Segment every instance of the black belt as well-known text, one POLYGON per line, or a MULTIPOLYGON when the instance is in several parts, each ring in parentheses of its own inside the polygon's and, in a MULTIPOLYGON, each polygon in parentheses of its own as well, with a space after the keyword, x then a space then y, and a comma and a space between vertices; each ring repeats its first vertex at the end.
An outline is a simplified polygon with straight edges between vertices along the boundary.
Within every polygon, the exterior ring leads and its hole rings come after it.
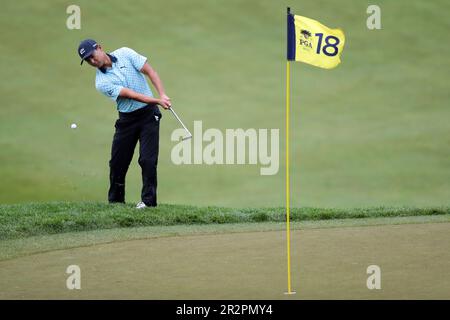
POLYGON ((158 108, 156 104, 148 104, 134 111, 130 112, 119 112, 119 119, 132 118, 139 117, 148 112, 153 111, 158 108))

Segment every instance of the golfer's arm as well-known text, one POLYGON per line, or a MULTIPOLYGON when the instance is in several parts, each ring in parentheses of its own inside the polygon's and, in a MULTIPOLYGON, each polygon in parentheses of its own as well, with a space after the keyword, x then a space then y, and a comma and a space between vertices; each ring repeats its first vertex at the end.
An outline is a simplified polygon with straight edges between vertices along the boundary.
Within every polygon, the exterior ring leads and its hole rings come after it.
POLYGON ((119 98, 120 97, 131 99, 145 103, 150 104, 158 104, 161 100, 142 94, 134 91, 134 90, 127 88, 122 88, 119 94, 119 98))
POLYGON ((165 90, 163 86, 162 82, 157 73, 150 65, 146 62, 140 71, 148 77, 158 92, 160 97, 165 94, 165 90))

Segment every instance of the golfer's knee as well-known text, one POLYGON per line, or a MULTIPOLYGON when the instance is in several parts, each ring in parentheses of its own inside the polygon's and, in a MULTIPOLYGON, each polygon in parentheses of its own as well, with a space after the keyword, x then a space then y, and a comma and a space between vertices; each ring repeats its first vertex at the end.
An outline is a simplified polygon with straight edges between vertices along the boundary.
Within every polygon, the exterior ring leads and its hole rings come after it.
POLYGON ((127 173, 128 169, 128 167, 118 166, 114 165, 110 165, 110 176, 112 180, 122 183, 125 181, 125 177, 127 173))
POLYGON ((157 160, 153 158, 149 157, 141 157, 143 158, 139 158, 138 162, 139 164, 142 168, 146 168, 150 169, 152 168, 156 169, 157 165, 157 160))
POLYGON ((130 164, 124 164, 123 162, 115 161, 111 161, 113 160, 109 161, 109 166, 112 173, 115 173, 119 175, 127 172, 129 165, 130 164))

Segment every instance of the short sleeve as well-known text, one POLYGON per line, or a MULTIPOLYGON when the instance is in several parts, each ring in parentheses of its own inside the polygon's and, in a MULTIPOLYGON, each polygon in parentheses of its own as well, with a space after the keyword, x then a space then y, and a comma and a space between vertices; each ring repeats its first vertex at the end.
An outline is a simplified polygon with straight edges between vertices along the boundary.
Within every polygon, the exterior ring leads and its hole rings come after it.
POLYGON ((147 59, 145 56, 141 55, 132 49, 130 48, 125 47, 124 49, 129 60, 133 66, 137 71, 140 71, 143 67, 147 59))
POLYGON ((117 85, 112 83, 108 81, 101 81, 97 83, 96 84, 96 88, 99 92, 103 93, 106 96, 110 98, 114 101, 116 101, 119 96, 121 89, 122 91, 123 86, 117 85))

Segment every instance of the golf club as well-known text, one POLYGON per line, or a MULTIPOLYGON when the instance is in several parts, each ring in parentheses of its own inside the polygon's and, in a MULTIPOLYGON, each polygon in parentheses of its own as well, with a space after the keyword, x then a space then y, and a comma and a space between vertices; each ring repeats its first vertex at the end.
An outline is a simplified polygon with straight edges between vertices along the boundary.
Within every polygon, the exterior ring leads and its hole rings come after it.
POLYGON ((173 109, 172 105, 169 109, 175 117, 180 123, 187 132, 188 134, 189 135, 183 138, 182 137, 182 141, 192 138, 192 134, 190 132, 183 123, 176 113, 173 109))

